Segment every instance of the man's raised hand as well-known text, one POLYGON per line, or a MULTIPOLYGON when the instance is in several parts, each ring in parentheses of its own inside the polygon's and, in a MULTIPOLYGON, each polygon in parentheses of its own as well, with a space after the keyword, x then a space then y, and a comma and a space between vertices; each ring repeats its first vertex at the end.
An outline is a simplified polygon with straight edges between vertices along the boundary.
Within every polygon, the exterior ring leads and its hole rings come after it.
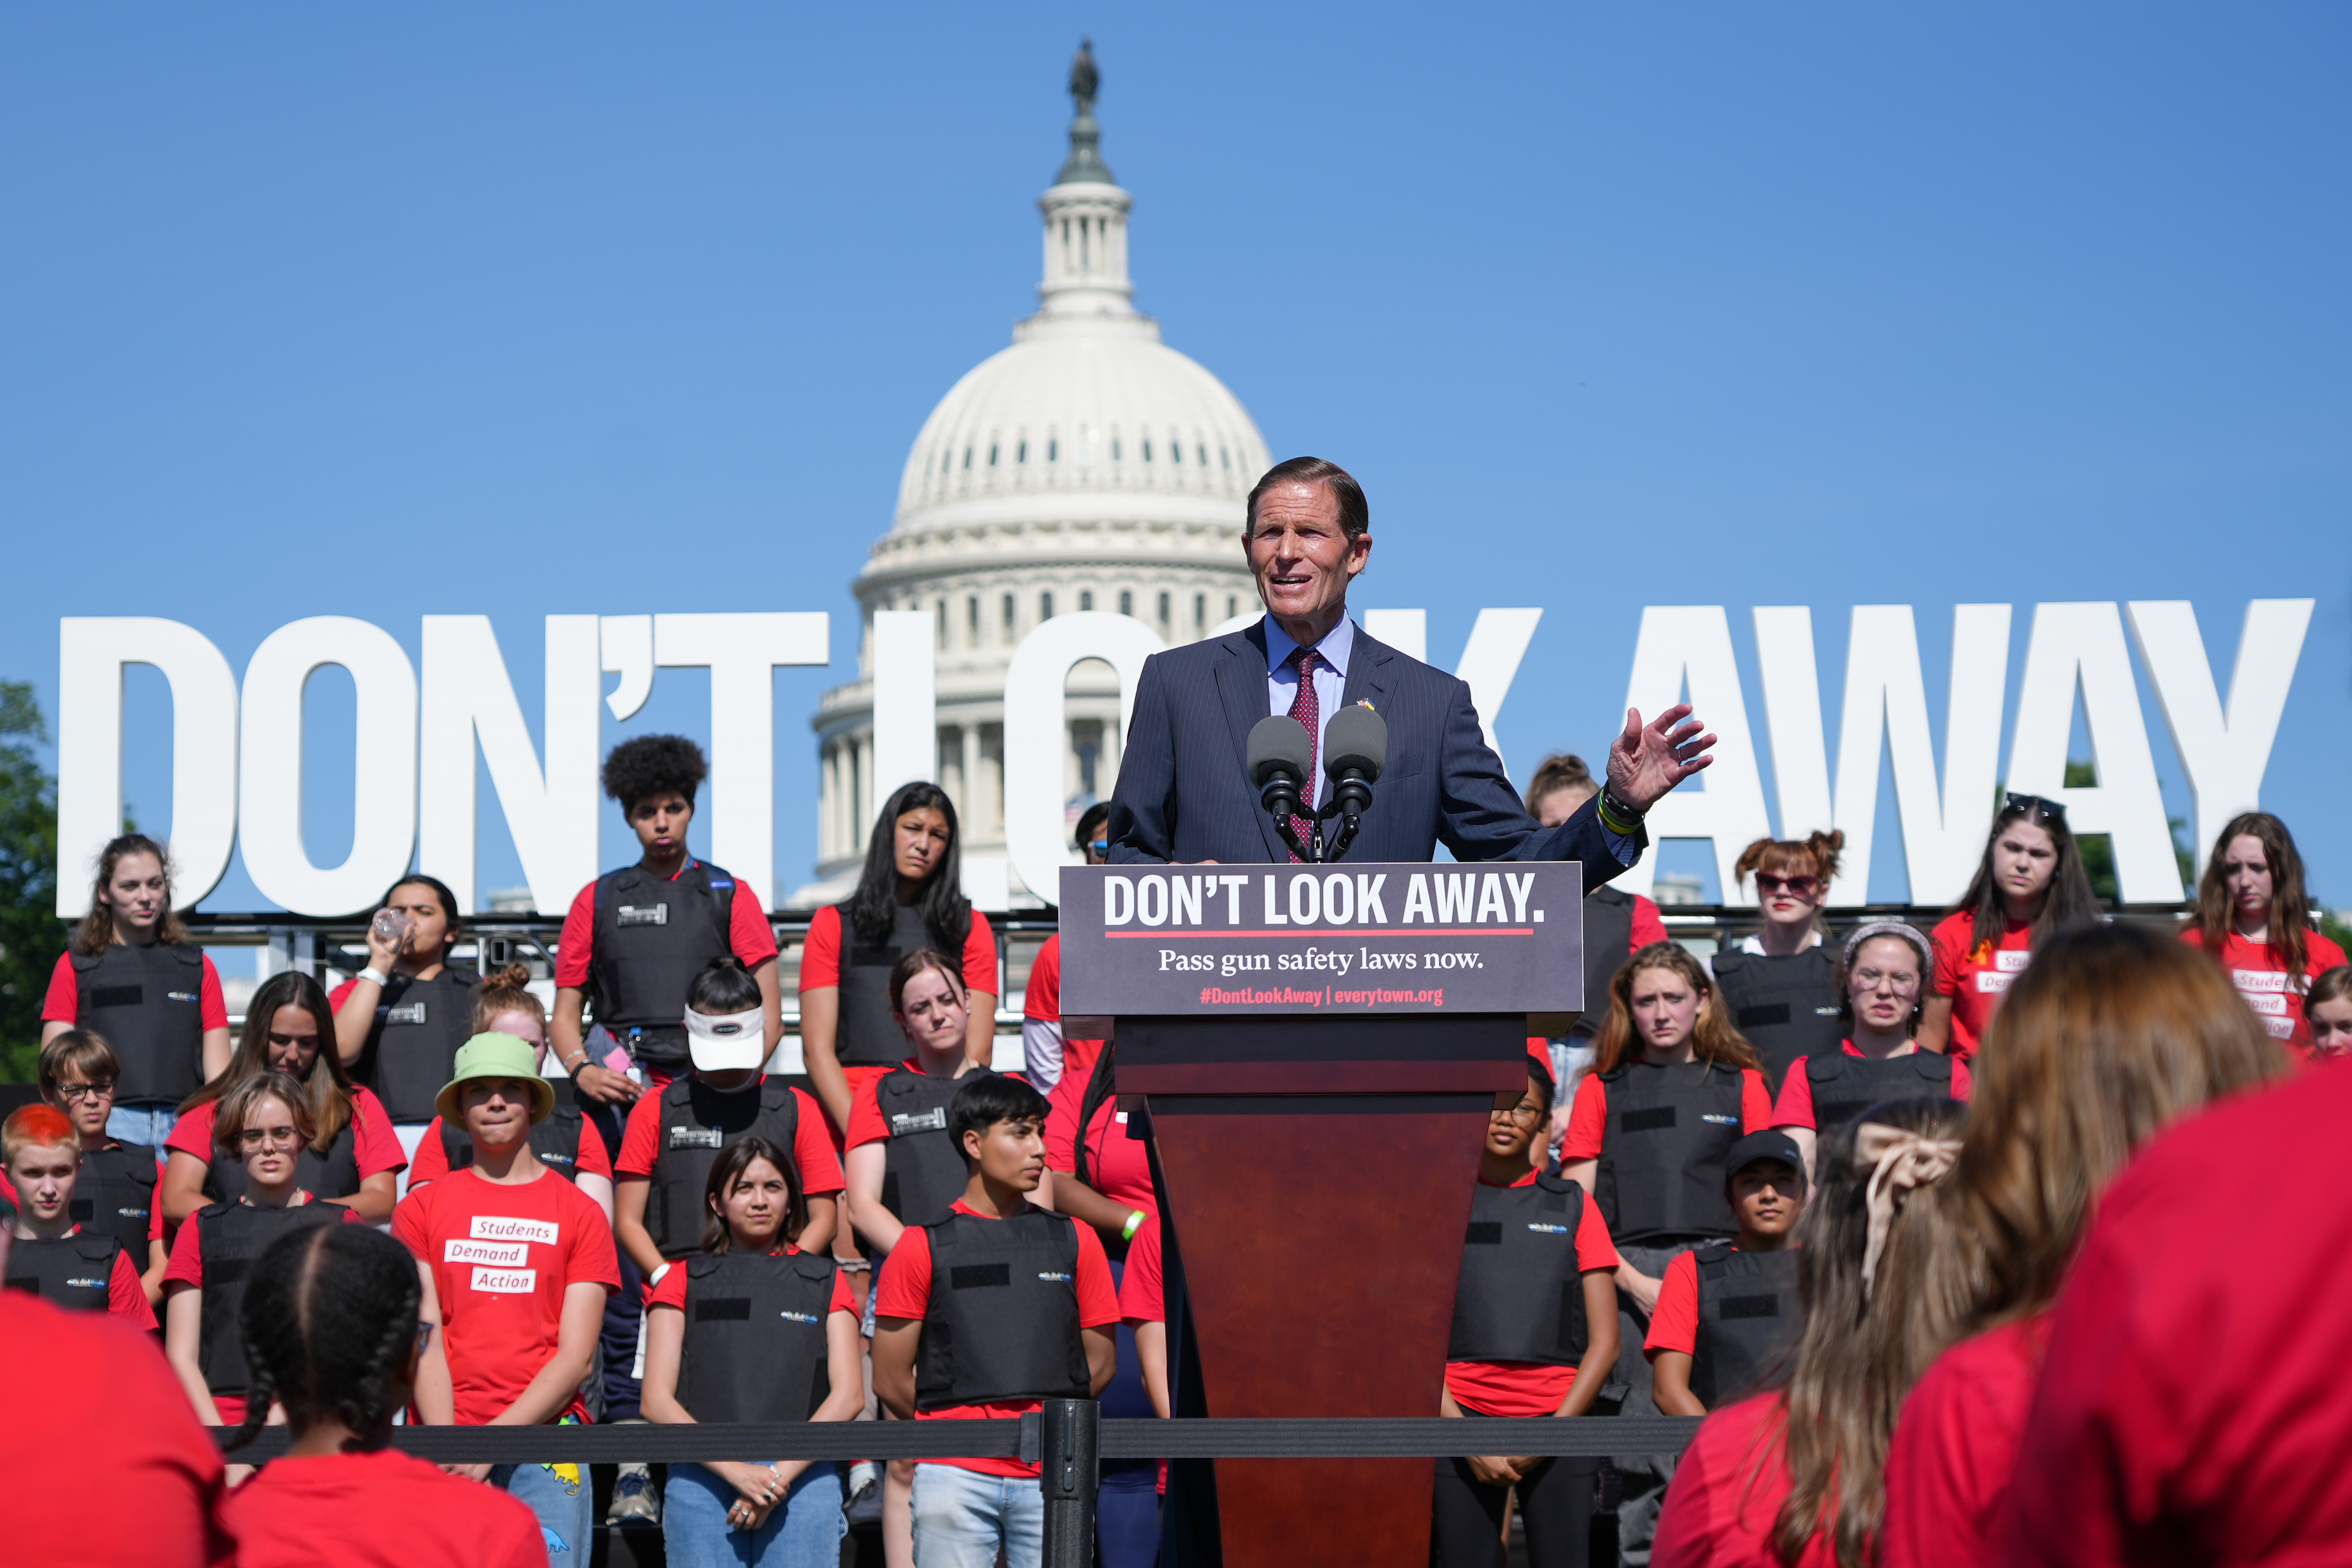
POLYGON ((1713 760, 1710 750, 1717 738, 1712 733, 1701 733, 1702 726, 1687 703, 1669 707, 1645 726, 1638 710, 1629 708, 1623 732, 1612 742, 1605 771, 1612 792, 1632 808, 1644 812, 1682 781, 1709 765, 1713 760))

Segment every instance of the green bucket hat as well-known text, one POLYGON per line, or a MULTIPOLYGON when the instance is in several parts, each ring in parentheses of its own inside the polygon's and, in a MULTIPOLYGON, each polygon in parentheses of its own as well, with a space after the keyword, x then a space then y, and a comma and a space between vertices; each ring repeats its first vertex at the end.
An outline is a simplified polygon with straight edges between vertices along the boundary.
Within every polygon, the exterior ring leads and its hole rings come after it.
POLYGON ((463 1114, 459 1100, 463 1086, 470 1080, 490 1079, 518 1079, 532 1086, 532 1124, 546 1121, 554 1108, 553 1087, 541 1076, 533 1047, 516 1037, 490 1032, 474 1035, 456 1052, 453 1078, 439 1092, 435 1105, 446 1126, 463 1131, 463 1114))

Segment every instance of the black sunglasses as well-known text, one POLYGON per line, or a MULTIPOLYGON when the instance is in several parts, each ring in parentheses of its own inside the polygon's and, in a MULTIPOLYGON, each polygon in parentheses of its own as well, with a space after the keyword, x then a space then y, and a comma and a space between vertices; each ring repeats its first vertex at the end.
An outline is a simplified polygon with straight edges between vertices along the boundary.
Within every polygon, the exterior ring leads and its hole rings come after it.
POLYGON ((2016 812, 2022 816, 2038 816, 2064 825, 2065 819, 2065 805, 2040 795, 2009 793, 2005 796, 2004 810, 2016 812))

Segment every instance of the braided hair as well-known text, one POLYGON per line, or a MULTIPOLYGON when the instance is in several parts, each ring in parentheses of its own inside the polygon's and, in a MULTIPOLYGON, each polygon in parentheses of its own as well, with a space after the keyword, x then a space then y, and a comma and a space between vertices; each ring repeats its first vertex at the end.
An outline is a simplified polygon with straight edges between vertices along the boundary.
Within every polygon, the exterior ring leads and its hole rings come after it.
POLYGON ((297 1231, 276 1241, 254 1266, 241 1307, 240 1330, 250 1377, 245 1419, 224 1445, 231 1450, 251 1442, 266 1423, 272 1402, 282 1404, 296 1435, 325 1419, 337 1420, 371 1446, 387 1432, 404 1389, 408 1353, 415 1334, 422 1292, 415 1259, 405 1247, 373 1226, 331 1224, 297 1231))

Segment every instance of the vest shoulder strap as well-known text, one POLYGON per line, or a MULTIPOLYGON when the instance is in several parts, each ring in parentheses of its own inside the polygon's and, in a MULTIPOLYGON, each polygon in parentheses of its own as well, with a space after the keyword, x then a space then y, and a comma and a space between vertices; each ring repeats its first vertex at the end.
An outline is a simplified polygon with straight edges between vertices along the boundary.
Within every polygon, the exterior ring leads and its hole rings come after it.
POLYGON ((68 956, 71 965, 76 972, 85 973, 93 970, 103 961, 105 954, 103 951, 96 953, 86 953, 77 949, 68 949, 68 956))
POLYGON ((122 1250, 120 1241, 110 1233, 103 1232, 93 1233, 85 1232, 71 1238, 78 1254, 91 1263, 110 1264, 114 1256, 122 1250))
POLYGON ((1732 1243, 1720 1242, 1693 1250, 1696 1266, 1704 1268, 1724 1264, 1730 1258, 1736 1249, 1732 1243))
POLYGON ((693 1079, 689 1074, 682 1074, 670 1081, 663 1089, 661 1102, 666 1110, 686 1107, 690 1101, 693 1079))
POLYGON ((1580 1193, 1582 1189, 1580 1184, 1546 1173, 1538 1173, 1535 1184, 1542 1190, 1556 1194, 1580 1193))
POLYGON ((707 1279, 718 1273, 724 1265, 723 1256, 698 1253, 686 1260, 687 1272, 690 1279, 707 1279))
POLYGON ((772 1075, 762 1079, 760 1090, 761 1108, 763 1113, 777 1112, 793 1106, 793 1088, 784 1078, 772 1075))
POLYGON ((814 1281, 827 1280, 836 1272, 837 1266, 830 1257, 803 1251, 791 1259, 793 1271, 801 1277, 814 1281))

